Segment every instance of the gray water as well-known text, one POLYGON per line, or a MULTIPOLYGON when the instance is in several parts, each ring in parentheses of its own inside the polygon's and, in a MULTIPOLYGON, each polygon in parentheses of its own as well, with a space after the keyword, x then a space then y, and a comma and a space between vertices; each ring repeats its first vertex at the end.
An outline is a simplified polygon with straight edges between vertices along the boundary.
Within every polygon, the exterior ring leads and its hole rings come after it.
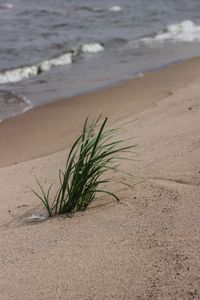
POLYGON ((84 0, 14 0, 10 3, 0 0, 0 119, 19 113, 32 106, 40 105, 47 102, 101 88, 133 77, 152 69, 159 68, 169 63, 195 56, 200 54, 200 0, 194 0, 110 0, 84 0), (70 63, 61 63, 59 57, 64 54, 69 55, 70 63), (21 78, 22 70, 27 66, 32 70, 26 69, 26 77, 21 78), (49 63, 47 70, 43 66, 45 60, 49 63), (90 46, 89 51, 84 51, 84 45, 90 46), (99 52, 96 43, 101 47, 99 52), (52 59, 56 58, 56 64, 52 59), (16 81, 16 71, 18 76, 16 81))

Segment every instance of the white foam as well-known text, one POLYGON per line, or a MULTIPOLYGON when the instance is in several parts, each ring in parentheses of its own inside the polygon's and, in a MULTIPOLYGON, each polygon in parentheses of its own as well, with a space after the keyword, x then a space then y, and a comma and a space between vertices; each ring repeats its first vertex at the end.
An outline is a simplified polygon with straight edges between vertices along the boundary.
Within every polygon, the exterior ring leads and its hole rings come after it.
POLYGON ((22 112, 23 113, 33 108, 33 104, 31 102, 26 96, 23 96, 21 97, 23 100, 27 105, 28 106, 24 108, 22 112))
POLYGON ((36 76, 38 74, 38 70, 37 66, 25 66, 27 67, 17 68, 12 70, 8 70, 4 72, 0 73, 0 84, 2 84, 10 82, 12 83, 20 81, 24 79, 25 79, 36 76))
POLYGON ((38 64, 31 66, 27 66, 10 70, 5 71, 1 73, 0 74, 0 84, 11 83, 22 81, 22 80, 34 77, 38 75, 43 72, 48 71, 53 67, 58 66, 70 64, 72 63, 72 53, 68 53, 49 60, 46 60, 38 64))
POLYGON ((0 9, 11 9, 15 6, 14 5, 10 3, 6 3, 4 4, 0 4, 0 9))
POLYGON ((88 43, 90 44, 86 44, 82 45, 81 50, 84 53, 96 53, 100 52, 104 50, 104 48, 101 44, 97 43, 88 43))
POLYGON ((137 41, 147 44, 152 44, 156 42, 158 42, 162 43, 166 41, 177 42, 191 42, 200 41, 200 26, 196 25, 191 21, 187 20, 177 24, 173 24, 169 25, 166 29, 161 31, 157 33, 154 36, 150 37, 146 37, 139 40, 137 41))
POLYGON ((134 77, 139 78, 143 78, 144 77, 144 73, 139 73, 134 77))
POLYGON ((114 12, 118 12, 122 10, 122 7, 118 6, 112 6, 107 10, 114 12))
POLYGON ((72 54, 70 53, 66 53, 68 54, 64 54, 56 58, 54 58, 50 60, 43 61, 43 62, 39 64, 40 71, 42 71, 42 72, 50 70, 52 67, 64 65, 71 64, 72 62, 72 54))

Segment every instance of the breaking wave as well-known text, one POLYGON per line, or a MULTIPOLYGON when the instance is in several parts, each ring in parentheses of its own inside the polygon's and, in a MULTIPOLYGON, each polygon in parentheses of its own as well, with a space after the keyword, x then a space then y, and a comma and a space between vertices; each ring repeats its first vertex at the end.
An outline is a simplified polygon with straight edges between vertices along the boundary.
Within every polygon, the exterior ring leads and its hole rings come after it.
POLYGON ((11 83, 18 82, 22 80, 34 77, 42 73, 42 72, 49 71, 52 67, 57 66, 69 64, 72 62, 72 53, 68 53, 55 58, 48 60, 46 60, 38 64, 30 66, 19 67, 19 68, 4 71, 0 73, 0 84, 11 83))
POLYGON ((150 45, 154 43, 162 43, 167 41, 172 42, 191 42, 200 41, 200 26, 199 26, 195 24, 190 20, 186 20, 182 22, 177 24, 173 24, 169 25, 166 29, 162 30, 151 36, 142 38, 136 41, 143 43, 147 45, 150 45))
POLYGON ((24 66, 17 68, 0 72, 0 84, 12 83, 35 77, 39 75, 44 72, 48 71, 53 67, 71 64, 75 58, 76 57, 80 55, 82 53, 95 53, 103 51, 104 49, 102 45, 98 43, 91 43, 89 44, 84 44, 68 53, 59 56, 48 60, 43 61, 40 63, 34 65, 28 66, 24 66))
POLYGON ((114 12, 118 12, 122 10, 123 9, 119 6, 112 6, 107 10, 114 12))
POLYGON ((96 53, 100 52, 104 50, 104 48, 101 44, 97 43, 89 43, 91 44, 86 44, 82 45, 81 50, 84 53, 96 53))

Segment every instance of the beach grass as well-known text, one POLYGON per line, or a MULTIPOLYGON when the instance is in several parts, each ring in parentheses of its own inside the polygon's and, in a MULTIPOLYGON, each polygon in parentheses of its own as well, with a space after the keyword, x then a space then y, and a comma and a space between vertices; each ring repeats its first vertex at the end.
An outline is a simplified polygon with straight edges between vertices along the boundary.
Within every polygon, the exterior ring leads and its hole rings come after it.
POLYGON ((104 175, 109 173, 109 171, 117 171, 119 164, 120 155, 131 150, 131 149, 137 145, 125 145, 126 140, 115 138, 119 129, 120 128, 106 129, 108 119, 106 118, 102 120, 101 116, 90 124, 87 117, 85 121, 82 132, 72 146, 68 155, 66 163, 65 170, 59 170, 59 187, 52 200, 51 191, 52 185, 49 186, 47 192, 45 192, 40 182, 37 180, 40 192, 39 193, 33 190, 34 194, 41 200, 47 212, 49 217, 57 215, 73 213, 79 211, 84 211, 94 199, 97 193, 104 193, 114 197, 118 202, 119 200, 117 195, 101 187, 102 185, 104 186, 113 180, 104 176, 104 175))

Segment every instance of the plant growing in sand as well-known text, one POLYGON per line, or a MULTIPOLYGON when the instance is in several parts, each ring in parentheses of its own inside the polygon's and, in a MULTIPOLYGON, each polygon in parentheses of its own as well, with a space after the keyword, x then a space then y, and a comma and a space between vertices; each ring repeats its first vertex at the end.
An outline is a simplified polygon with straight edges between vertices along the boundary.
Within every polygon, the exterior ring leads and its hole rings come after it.
POLYGON ((49 217, 56 215, 72 213, 79 211, 84 211, 93 200, 97 192, 98 193, 106 193, 113 197, 118 201, 120 200, 114 193, 100 188, 101 184, 108 184, 111 180, 110 178, 104 178, 104 174, 111 170, 116 170, 117 166, 117 161, 122 153, 129 151, 136 145, 126 146, 125 145, 126 140, 115 140, 114 137, 118 130, 119 129, 106 129, 107 117, 101 123, 101 116, 95 121, 88 125, 88 117, 85 121, 82 132, 73 145, 69 153, 64 171, 59 170, 59 187, 52 202, 50 199, 51 185, 46 193, 38 180, 37 180, 41 193, 33 191, 36 196, 40 198, 48 213, 49 217))

